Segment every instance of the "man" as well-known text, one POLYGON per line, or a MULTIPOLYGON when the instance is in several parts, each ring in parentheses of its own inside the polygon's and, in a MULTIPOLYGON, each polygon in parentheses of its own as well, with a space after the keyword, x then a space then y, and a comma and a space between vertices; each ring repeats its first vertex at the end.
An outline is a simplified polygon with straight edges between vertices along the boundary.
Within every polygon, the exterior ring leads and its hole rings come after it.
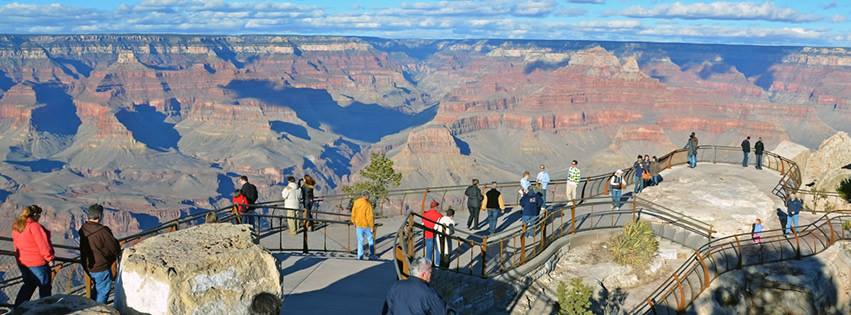
POLYGON ((370 193, 366 191, 361 193, 361 197, 354 201, 352 208, 351 221, 356 228, 357 250, 357 259, 362 261, 364 257, 363 248, 363 242, 366 238, 370 252, 369 259, 375 259, 374 238, 374 231, 375 229, 373 208, 369 200, 370 193))
POLYGON ((697 148, 699 144, 698 139, 693 131, 689 136, 689 140, 684 148, 688 150, 688 162, 690 168, 695 168, 697 163, 697 148))
POLYGON ((541 203, 542 210, 546 207, 547 193, 547 188, 550 181, 550 177, 548 173, 545 168, 545 164, 541 164, 539 167, 540 170, 536 177, 536 180, 540 185, 541 203))
POLYGON ((531 191, 521 191, 522 196, 520 202, 522 209, 522 220, 526 226, 526 237, 534 237, 534 223, 540 212, 541 206, 541 199, 538 193, 531 191))
POLYGON ((762 168, 762 160, 764 152, 764 145, 761 137, 758 137, 758 141, 755 143, 754 147, 754 151, 756 159, 756 164, 755 168, 759 170, 763 169, 762 168))
POLYGON ((568 202, 572 202, 573 206, 576 206, 576 197, 577 189, 581 179, 581 173, 578 167, 578 160, 573 160, 568 170, 568 176, 566 184, 566 197, 568 202))
POLYGON ((750 144, 749 139, 750 141, 750 136, 747 136, 745 140, 741 142, 741 146, 743 154, 742 166, 746 167, 748 166, 748 162, 750 150, 750 144))
POLYGON ((625 186, 623 175, 624 172, 621 170, 619 168, 611 178, 609 182, 610 187, 610 191, 613 202, 613 210, 617 211, 620 210, 622 195, 622 190, 625 186))
POLYGON ((485 196, 482 206, 487 209, 488 215, 487 219, 488 223, 488 230, 491 235, 496 233, 498 216, 505 207, 501 192, 497 188, 497 182, 493 181, 491 185, 491 189, 486 192, 484 198, 485 196))
POLYGON ((433 262, 437 262, 440 255, 439 249, 435 249, 435 243, 434 234, 435 224, 439 221, 442 216, 436 209, 439 205, 438 201, 432 200, 430 204, 430 209, 423 213, 423 224, 426 228, 424 232, 426 254, 426 258, 433 262))
POLYGON ((388 292, 382 310, 382 315, 432 314, 430 315, 442 315, 447 314, 447 306, 434 289, 429 286, 431 275, 432 262, 427 259, 419 257, 413 260, 410 267, 411 275, 408 279, 400 280, 393 284, 388 292))
POLYGON ((287 178, 288 184, 282 191, 281 195, 284 203, 285 215, 287 218, 287 222, 289 234, 296 234, 298 230, 298 223, 295 218, 298 216, 301 204, 301 190, 297 185, 295 178, 296 177, 290 176, 287 178))
POLYGON ((639 193, 643 188, 643 181, 642 177, 644 170, 643 156, 638 154, 637 160, 633 164, 634 176, 634 193, 639 193))
POLYGON ((239 183, 242 187, 240 189, 242 193, 246 198, 249 204, 255 204, 258 198, 258 194, 256 186, 248 182, 248 177, 243 175, 239 179, 239 183))
POLYGON ((103 214, 103 207, 97 203, 89 207, 87 213, 87 220, 81 227, 79 231, 80 241, 81 263, 85 272, 89 274, 93 284, 90 298, 102 304, 106 304, 111 290, 113 281, 112 266, 118 258, 121 250, 118 242, 109 228, 100 224, 103 214))
POLYGON ((469 216, 467 222, 467 229, 469 230, 478 229, 479 225, 479 215, 483 199, 484 199, 481 189, 478 187, 479 183, 479 179, 472 179, 472 185, 468 186, 465 191, 465 195, 467 198, 467 207, 469 212, 469 216))
POLYGON ((450 236, 454 234, 456 223, 454 219, 455 210, 451 208, 446 210, 446 214, 439 219, 435 228, 438 233, 436 237, 438 245, 438 250, 441 255, 438 264, 441 268, 447 268, 451 259, 452 247, 452 241, 450 236))
POLYGON ((798 198, 796 194, 791 194, 790 199, 787 203, 787 219, 785 229, 785 234, 789 234, 793 224, 795 233, 799 233, 798 227, 799 217, 799 213, 803 207, 803 201, 798 198))

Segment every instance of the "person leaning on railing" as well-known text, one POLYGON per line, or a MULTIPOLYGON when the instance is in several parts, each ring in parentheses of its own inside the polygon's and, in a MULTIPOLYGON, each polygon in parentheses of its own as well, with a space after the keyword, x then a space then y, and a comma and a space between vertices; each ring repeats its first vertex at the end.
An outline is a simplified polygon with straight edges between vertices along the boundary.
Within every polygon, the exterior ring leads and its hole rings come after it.
POLYGON ((17 295, 14 303, 16 307, 25 302, 30 300, 36 288, 38 288, 40 299, 52 295, 52 288, 50 264, 55 259, 53 246, 50 241, 50 233, 38 222, 42 215, 43 211, 38 205, 32 205, 24 208, 12 226, 12 236, 17 264, 21 272, 23 283, 17 295))
POLYGON ((574 207, 576 203, 577 188, 581 180, 581 172, 578 166, 578 160, 572 160, 571 164, 568 170, 568 177, 566 183, 566 195, 567 201, 572 203, 574 207))
POLYGON ((293 235, 297 233, 298 229, 298 223, 296 219, 301 203, 301 189, 299 189, 296 183, 295 177, 289 176, 287 179, 288 184, 282 191, 281 195, 284 203, 285 213, 287 220, 288 232, 293 235))
POLYGON ((92 298, 99 303, 106 304, 113 282, 112 266, 117 260, 121 252, 120 245, 109 228, 100 224, 103 214, 103 206, 95 204, 88 208, 87 215, 87 220, 82 226, 79 231, 80 241, 81 262, 84 269, 89 275, 93 282, 92 298))

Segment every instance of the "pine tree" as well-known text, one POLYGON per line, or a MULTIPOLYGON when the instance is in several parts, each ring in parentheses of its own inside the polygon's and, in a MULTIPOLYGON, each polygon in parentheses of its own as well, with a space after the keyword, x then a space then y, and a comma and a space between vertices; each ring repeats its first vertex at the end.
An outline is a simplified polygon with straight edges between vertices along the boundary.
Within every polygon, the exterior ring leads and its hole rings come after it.
POLYGON ((559 315, 590 315, 594 314, 590 311, 591 303, 591 298, 593 293, 592 289, 588 285, 584 284, 580 278, 574 278, 570 280, 569 285, 567 285, 563 282, 559 282, 557 289, 557 294, 559 306, 559 315))
POLYGON ((398 187, 401 184, 402 174, 395 171, 393 167, 394 162, 383 153, 372 153, 369 165, 359 172, 363 179, 350 185, 343 187, 343 192, 352 197, 358 196, 361 192, 366 191, 380 204, 386 198, 390 188, 398 187))

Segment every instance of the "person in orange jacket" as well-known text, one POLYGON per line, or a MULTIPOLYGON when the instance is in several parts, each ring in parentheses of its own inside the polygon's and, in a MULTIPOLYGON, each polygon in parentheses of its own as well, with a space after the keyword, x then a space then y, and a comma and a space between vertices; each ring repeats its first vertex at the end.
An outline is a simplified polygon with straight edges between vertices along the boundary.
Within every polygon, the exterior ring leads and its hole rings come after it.
POLYGON ((368 259, 375 260, 374 235, 375 228, 373 208, 369 200, 370 192, 364 191, 361 195, 361 197, 354 201, 352 208, 351 219, 356 228, 357 248, 357 254, 358 260, 362 260, 364 255, 363 250, 363 242, 365 238, 369 246, 370 254, 368 259))
POLYGON ((14 303, 16 307, 30 300, 36 288, 38 288, 40 299, 52 295, 52 289, 50 263, 54 260, 54 250, 50 240, 49 232, 38 222, 43 212, 39 206, 33 205, 24 208, 13 224, 12 235, 14 249, 17 264, 21 272, 23 284, 18 292, 14 303))
POLYGON ((435 237, 434 233, 435 225, 440 219, 442 216, 436 209, 439 205, 438 201, 432 200, 430 204, 430 209, 423 213, 423 224, 426 228, 424 231, 426 254, 426 259, 436 264, 439 262, 440 253, 439 248, 435 248, 435 237))

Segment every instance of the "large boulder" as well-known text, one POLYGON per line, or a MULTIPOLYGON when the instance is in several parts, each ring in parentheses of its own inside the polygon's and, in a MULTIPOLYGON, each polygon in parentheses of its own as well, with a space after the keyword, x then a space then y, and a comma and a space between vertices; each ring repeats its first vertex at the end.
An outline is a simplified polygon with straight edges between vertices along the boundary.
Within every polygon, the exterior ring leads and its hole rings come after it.
POLYGON ((92 300, 82 296, 58 294, 32 301, 26 302, 9 313, 11 315, 108 315, 117 315, 120 313, 115 309, 107 305, 99 304, 92 300))
POLYGON ((263 293, 270 294, 280 299, 282 292, 279 271, 274 257, 261 247, 253 243, 250 228, 246 225, 225 224, 206 224, 149 238, 125 250, 122 257, 115 297, 115 305, 122 314, 247 314, 254 297, 263 293))

